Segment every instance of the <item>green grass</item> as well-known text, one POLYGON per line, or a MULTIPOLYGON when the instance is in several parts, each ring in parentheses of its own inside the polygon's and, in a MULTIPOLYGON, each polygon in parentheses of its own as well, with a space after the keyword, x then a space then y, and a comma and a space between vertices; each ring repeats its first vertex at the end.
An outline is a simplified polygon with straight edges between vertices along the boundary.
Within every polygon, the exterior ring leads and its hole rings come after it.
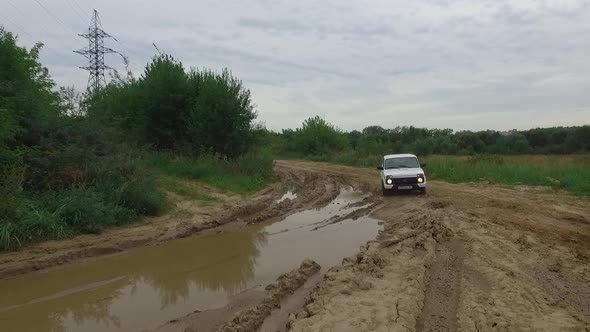
POLYGON ((590 159, 587 155, 573 156, 559 156, 482 156, 468 157, 434 156, 423 159, 427 164, 426 171, 430 179, 437 179, 455 183, 467 182, 490 181, 496 183, 512 185, 522 184, 536 186, 546 186, 565 190, 576 196, 590 196, 590 159))
POLYGON ((113 184, 108 182, 57 191, 49 191, 38 193, 22 192, 10 203, 10 207, 0 209, 9 212, 0 216, 0 251, 14 250, 33 243, 49 240, 59 240, 86 233, 98 233, 109 227, 126 224, 139 220, 141 216, 152 216, 159 215, 170 207, 164 194, 158 191, 154 181, 149 177, 121 183, 113 184))
MULTIPOLYGON (((273 161, 267 154, 251 153, 237 159, 229 161, 207 155, 199 158, 192 158, 154 153, 146 156, 140 166, 143 170, 136 174, 127 174, 124 168, 112 168, 95 182, 60 190, 50 190, 36 193, 20 190, 20 177, 12 176, 19 181, 0 181, 0 193, 6 193, 6 199, 0 201, 0 251, 14 250, 26 245, 47 240, 59 240, 86 233, 97 233, 109 227, 126 224, 138 220, 143 216, 152 216, 159 215, 170 208, 170 204, 158 187, 202 202, 206 204, 215 201, 214 197, 202 191, 198 186, 178 179, 188 179, 206 183, 221 189, 243 194, 253 193, 261 189, 271 181, 273 172, 273 161), (147 168, 154 168, 158 172, 145 172, 147 162, 147 168)), ((7 180, 11 179, 7 172, 1 176, 7 180)))
POLYGON ((206 205, 213 202, 217 201, 218 199, 211 195, 203 191, 201 187, 197 184, 176 178, 162 176, 159 180, 160 187, 169 192, 185 197, 202 202, 206 205))
POLYGON ((166 154, 153 154, 147 157, 147 162, 150 167, 154 168, 165 175, 180 178, 195 180, 212 185, 221 189, 241 194, 250 194, 258 191, 265 187, 272 179, 273 171, 273 161, 271 157, 267 155, 258 153, 251 153, 234 160, 224 160, 210 155, 206 155, 196 158, 166 154))

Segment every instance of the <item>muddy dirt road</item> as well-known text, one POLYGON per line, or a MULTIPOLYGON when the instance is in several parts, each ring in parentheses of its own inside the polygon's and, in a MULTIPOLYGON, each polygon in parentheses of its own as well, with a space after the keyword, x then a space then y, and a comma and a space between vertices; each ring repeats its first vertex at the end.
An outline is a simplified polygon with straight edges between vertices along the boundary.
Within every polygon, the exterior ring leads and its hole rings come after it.
POLYGON ((431 181, 427 196, 411 195, 380 196, 377 171, 317 163, 277 161, 278 182, 249 200, 216 192, 220 204, 204 207, 181 197, 176 198, 177 213, 138 225, 65 241, 40 244, 18 252, 0 254, 0 325, 11 331, 85 331, 149 330, 166 331, 248 330, 341 331, 590 331, 590 200, 547 190, 522 187, 509 188, 490 184, 453 184, 431 181), (300 263, 307 257, 322 265, 320 273, 313 263, 300 263))
MULTIPOLYGON (((372 216, 385 222, 385 229, 377 242, 371 244, 353 261, 331 271, 312 293, 310 302, 290 324, 295 331, 358 331, 362 330, 399 331, 590 331, 590 199, 577 198, 540 189, 523 188, 504 188, 496 185, 474 184, 456 185, 431 181, 429 194, 425 198, 409 195, 385 197, 382 205, 372 216)), ((368 190, 377 191, 373 171, 321 164, 281 163, 283 167, 341 177, 366 185, 368 190)))

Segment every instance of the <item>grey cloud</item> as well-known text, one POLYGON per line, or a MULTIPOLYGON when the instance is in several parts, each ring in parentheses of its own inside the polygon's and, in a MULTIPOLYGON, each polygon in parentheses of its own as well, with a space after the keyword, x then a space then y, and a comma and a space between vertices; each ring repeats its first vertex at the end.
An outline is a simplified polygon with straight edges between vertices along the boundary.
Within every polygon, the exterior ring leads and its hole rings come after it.
POLYGON ((359 79, 361 75, 353 72, 336 71, 329 68, 283 60, 276 57, 236 49, 229 47, 211 45, 207 45, 199 43, 191 43, 187 40, 182 42, 183 48, 176 51, 181 54, 184 53, 188 56, 190 54, 196 54, 213 59, 221 59, 225 62, 242 62, 258 68, 263 71, 272 70, 281 74, 287 79, 291 78, 296 79, 309 77, 309 73, 323 75, 340 77, 346 79, 359 79))
POLYGON ((361 36, 365 38, 373 36, 394 35, 395 31, 387 24, 380 24, 373 22, 366 22, 363 24, 334 25, 322 23, 313 23, 305 24, 299 21, 291 19, 286 19, 278 20, 247 17, 241 17, 236 22, 237 27, 261 29, 267 31, 285 32, 294 33, 309 33, 351 35, 361 36))
POLYGON ((299 22, 292 20, 278 20, 272 21, 263 19, 255 18, 242 17, 237 20, 236 25, 239 27, 254 28, 266 30, 272 30, 283 31, 296 32, 306 30, 310 30, 306 26, 299 22))
MULTIPOLYGON (((136 76, 155 53, 152 42, 190 67, 229 68, 250 87, 262 121, 273 129, 299 126, 305 117, 320 114, 344 129, 360 129, 365 125, 378 124, 385 126, 410 125, 467 129, 525 127, 589 123, 590 115, 590 60, 587 56, 590 51, 590 3, 582 0, 509 1, 505 0, 445 0, 411 1, 398 0, 363 2, 302 0, 298 1, 176 0, 173 5, 152 0, 76 0, 86 11, 96 7, 101 12, 104 29, 117 37, 121 42, 108 41, 109 46, 128 54, 136 76)), ((72 52, 84 42, 70 30, 81 32, 87 23, 71 10, 65 1, 45 1, 47 7, 68 26, 62 27, 33 3, 13 1, 22 13, 4 3, 0 3, 0 17, 7 15, 31 36, 5 21, 7 28, 20 34, 22 42, 29 47, 38 39, 49 46, 42 52, 42 59, 60 86, 74 84, 83 89, 88 73, 76 68, 85 60, 72 52)), ((108 64, 122 71, 122 62, 116 56, 108 56, 108 64)))

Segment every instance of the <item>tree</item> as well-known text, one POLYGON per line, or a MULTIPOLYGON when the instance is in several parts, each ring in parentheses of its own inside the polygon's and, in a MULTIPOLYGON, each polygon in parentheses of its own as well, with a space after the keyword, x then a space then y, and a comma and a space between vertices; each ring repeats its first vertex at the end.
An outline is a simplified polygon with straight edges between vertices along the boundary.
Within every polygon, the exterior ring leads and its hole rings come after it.
POLYGON ((184 121, 189 139, 194 147, 201 149, 210 149, 218 153, 231 157, 235 157, 247 151, 253 141, 252 130, 252 121, 257 117, 249 90, 245 88, 240 80, 236 78, 226 69, 221 74, 208 70, 194 71, 189 74, 189 84, 193 92, 194 98, 191 103, 191 107, 184 121))
POLYGON ((296 134, 296 144, 297 150, 309 155, 321 155, 346 149, 349 145, 348 141, 345 135, 338 129, 319 116, 315 116, 307 119, 304 121, 301 129, 297 129, 296 134))
POLYGON ((459 149, 465 152, 470 153, 478 153, 483 151, 484 145, 483 141, 480 138, 478 134, 470 131, 464 131, 455 133, 455 138, 459 149))
POLYGON ((61 103, 60 107, 64 115, 76 117, 80 117, 85 115, 85 105, 84 101, 88 98, 86 95, 81 93, 73 86, 68 86, 64 87, 62 86, 59 90, 60 100, 61 98, 61 103))
POLYGON ((158 149, 174 149, 178 143, 186 139, 186 129, 183 122, 190 112, 191 102, 189 91, 189 81, 182 64, 169 55, 158 55, 147 67, 144 74, 139 83, 141 100, 143 101, 140 105, 145 113, 144 137, 146 142, 152 144, 158 149))
MULTIPOLYGON (((51 90, 55 85, 49 76, 47 69, 39 63, 39 54, 44 44, 38 43, 30 50, 17 46, 17 38, 0 26, 0 143, 13 139, 22 141, 26 137, 27 132, 33 131, 44 122, 57 118, 59 114, 59 96, 51 90)), ((34 144, 36 142, 28 141, 28 143, 34 144)))

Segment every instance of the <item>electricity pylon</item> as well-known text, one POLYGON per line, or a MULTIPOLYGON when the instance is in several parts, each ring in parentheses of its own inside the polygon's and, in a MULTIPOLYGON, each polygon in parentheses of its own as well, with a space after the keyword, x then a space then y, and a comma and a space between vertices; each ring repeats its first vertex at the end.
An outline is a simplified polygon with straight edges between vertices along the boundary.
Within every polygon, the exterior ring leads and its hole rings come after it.
POLYGON ((98 91, 103 87, 106 86, 106 81, 104 73, 105 69, 113 69, 104 63, 105 54, 112 53, 118 53, 114 50, 104 46, 104 38, 111 38, 116 39, 103 30, 97 10, 94 10, 94 12, 88 32, 89 33, 78 35, 88 40, 89 46, 81 50, 73 51, 84 56, 88 59, 89 64, 85 67, 79 67, 90 72, 88 83, 88 91, 92 94, 98 91))

